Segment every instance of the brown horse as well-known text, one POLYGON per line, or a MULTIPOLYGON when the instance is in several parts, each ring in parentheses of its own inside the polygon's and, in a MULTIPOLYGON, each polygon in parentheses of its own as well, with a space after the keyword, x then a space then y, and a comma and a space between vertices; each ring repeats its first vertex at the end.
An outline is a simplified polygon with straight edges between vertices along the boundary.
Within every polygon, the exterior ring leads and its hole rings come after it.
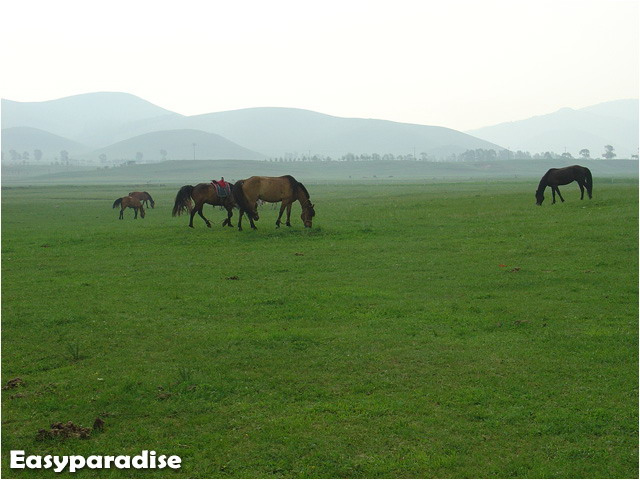
POLYGON ((252 228, 255 229, 254 220, 258 220, 257 204, 259 200, 269 203, 282 202, 276 224, 279 229, 281 222, 281 218, 285 209, 287 210, 286 226, 291 226, 290 219, 292 202, 299 201, 302 208, 301 218, 306 228, 312 228, 312 220, 315 215, 314 205, 311 203, 309 194, 304 185, 289 175, 278 177, 255 176, 237 182, 234 191, 236 202, 240 210, 240 218, 237 227, 242 230, 241 222, 243 214, 246 212, 252 228))
MULTIPOLYGON (((233 214, 232 210, 235 205, 233 194, 225 196, 219 196, 216 188, 210 183, 201 183, 194 186, 188 185, 181 187, 176 196, 172 216, 180 215, 185 211, 190 212, 190 218, 189 227, 193 228, 193 221, 196 211, 205 222, 207 227, 211 228, 211 224, 207 218, 202 213, 203 207, 205 203, 224 207, 228 214, 227 218, 223 221, 222 226, 228 225, 232 228, 231 218, 233 214), (192 199, 195 204, 194 208, 192 204, 192 199)), ((234 189, 233 184, 229 184, 231 193, 234 189)))
POLYGON ((140 202, 148 207, 149 207, 149 203, 152 209, 153 207, 154 209, 155 203, 151 196, 148 192, 130 192, 128 195, 132 197, 136 198, 141 201, 140 202))
POLYGON ((145 212, 141 202, 136 198, 130 196, 127 196, 116 199, 112 207, 113 208, 120 206, 121 210, 120 209, 119 219, 123 219, 123 213, 126 208, 130 208, 134 209, 135 214, 133 219, 137 219, 138 214, 138 210, 140 210, 141 219, 145 217, 145 212))
POLYGON ((592 197, 592 190, 593 186, 592 175, 588 168, 577 165, 561 168, 553 168, 548 170, 542 178, 535 194, 536 198, 536 205, 541 206, 544 200, 544 191, 547 186, 551 187, 553 200, 552 204, 556 204, 555 196, 556 192, 559 196, 561 201, 565 202, 558 188, 558 185, 566 185, 576 181, 580 188, 582 201, 584 197, 585 186, 590 200, 592 197))

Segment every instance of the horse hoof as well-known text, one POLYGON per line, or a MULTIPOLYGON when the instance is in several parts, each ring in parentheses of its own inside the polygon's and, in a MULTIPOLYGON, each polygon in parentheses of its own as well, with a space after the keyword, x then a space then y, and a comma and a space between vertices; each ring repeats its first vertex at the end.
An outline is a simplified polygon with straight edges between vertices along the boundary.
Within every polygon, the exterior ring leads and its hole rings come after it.
POLYGON ((195 227, 192 225, 188 225, 190 226, 188 227, 193 229, 195 227))

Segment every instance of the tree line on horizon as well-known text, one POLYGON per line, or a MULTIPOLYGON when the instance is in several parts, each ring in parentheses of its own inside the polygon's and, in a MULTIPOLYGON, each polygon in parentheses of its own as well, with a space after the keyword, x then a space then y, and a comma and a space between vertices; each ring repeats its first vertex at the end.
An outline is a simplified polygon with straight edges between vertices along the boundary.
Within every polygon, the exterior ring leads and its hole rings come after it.
MULTIPOLYGON (((265 161, 282 163, 297 162, 333 162, 372 161, 439 161, 446 162, 469 161, 520 160, 543 160, 580 158, 585 159, 601 158, 609 160, 617 157, 614 147, 606 144, 600 157, 592 157, 589 149, 583 149, 578 152, 578 157, 574 157, 569 151, 560 154, 550 151, 531 154, 527 151, 520 151, 485 149, 469 149, 459 154, 450 154, 445 157, 437 157, 422 151, 418 157, 414 154, 401 155, 370 153, 359 154, 348 153, 336 159, 330 156, 314 155, 301 155, 289 153, 280 157, 270 157, 265 161)), ((11 163, 27 164, 31 159, 31 153, 27 151, 20 153, 13 149, 8 151, 11 163)), ((80 164, 79 159, 71 159, 67 150, 62 150, 51 164, 56 165, 80 164)), ((144 156, 143 152, 137 151, 134 159, 118 159, 121 163, 117 165, 131 165, 142 162, 144 156)), ((33 154, 33 161, 40 163, 44 153, 39 149, 34 149, 33 154)), ((104 165, 109 163, 107 155, 103 153, 99 155, 99 163, 104 165)), ((161 161, 166 161, 168 154, 166 149, 159 150, 161 161)), ((5 152, 2 151, 2 162, 5 163, 5 152)), ((631 159, 638 159, 638 154, 631 155, 631 159)))

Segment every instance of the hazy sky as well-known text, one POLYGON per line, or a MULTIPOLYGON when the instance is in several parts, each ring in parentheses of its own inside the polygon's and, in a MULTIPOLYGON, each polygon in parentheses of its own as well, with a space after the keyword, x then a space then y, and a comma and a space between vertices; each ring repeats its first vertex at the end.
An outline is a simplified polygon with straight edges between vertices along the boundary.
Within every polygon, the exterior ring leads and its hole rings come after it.
POLYGON ((123 1, 21 0, 2 3, 0 96, 16 101, 39 101, 95 91, 119 91, 131 93, 167 109, 187 115, 258 106, 301 107, 337 116, 375 118, 448 127, 463 130, 549 113, 565 106, 577 108, 614 99, 638 97, 640 52, 638 30, 640 17, 638 0, 502 0, 376 1, 334 0, 123 1))

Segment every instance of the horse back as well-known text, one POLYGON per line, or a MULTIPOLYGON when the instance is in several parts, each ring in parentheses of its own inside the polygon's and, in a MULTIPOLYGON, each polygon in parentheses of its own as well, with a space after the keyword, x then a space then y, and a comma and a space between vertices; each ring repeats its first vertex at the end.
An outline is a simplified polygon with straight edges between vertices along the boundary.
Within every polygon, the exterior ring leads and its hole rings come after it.
POLYGON ((122 204, 123 208, 131 207, 132 208, 138 208, 142 207, 142 205, 139 199, 134 196, 127 196, 122 198, 122 204))
POLYGON ((279 202, 284 199, 293 198, 295 191, 295 179, 290 176, 275 177, 255 176, 245 180, 243 184, 243 190, 248 197, 255 200, 260 199, 269 202, 279 202))

